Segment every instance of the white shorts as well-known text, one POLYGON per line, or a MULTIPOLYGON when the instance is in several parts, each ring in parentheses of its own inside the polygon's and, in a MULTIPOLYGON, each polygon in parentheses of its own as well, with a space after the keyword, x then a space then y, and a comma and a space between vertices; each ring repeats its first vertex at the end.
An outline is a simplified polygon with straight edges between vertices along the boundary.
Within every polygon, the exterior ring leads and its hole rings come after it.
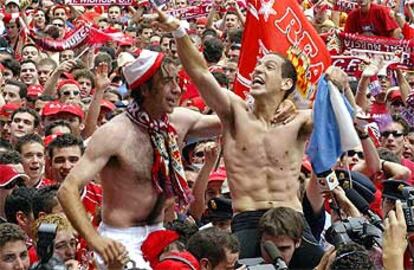
MULTIPOLYGON (((98 233, 102 236, 118 241, 123 244, 128 252, 129 258, 135 262, 137 267, 143 269, 151 269, 150 265, 144 260, 141 249, 141 245, 151 232, 160 230, 164 230, 162 223, 151 225, 142 226, 126 228, 117 228, 111 227, 103 223, 101 223, 98 228, 98 233)), ((102 270, 107 270, 106 266, 104 262, 100 256, 96 254, 97 269, 102 270)))

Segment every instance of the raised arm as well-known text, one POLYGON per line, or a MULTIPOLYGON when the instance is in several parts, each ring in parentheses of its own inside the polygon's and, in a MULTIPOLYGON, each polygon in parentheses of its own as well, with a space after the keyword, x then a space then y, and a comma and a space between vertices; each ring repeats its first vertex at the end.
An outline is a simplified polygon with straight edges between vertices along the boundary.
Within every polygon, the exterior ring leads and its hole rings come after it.
POLYGON ((90 222, 80 198, 80 190, 92 179, 98 174, 105 165, 109 159, 115 152, 117 147, 112 143, 107 142, 121 141, 121 138, 114 138, 113 126, 109 125, 105 125, 102 129, 99 129, 89 142, 86 152, 77 164, 71 171, 62 184, 58 192, 58 198, 66 215, 74 227, 80 234, 102 258, 107 263, 113 263, 120 259, 120 254, 124 254, 125 250, 121 244, 112 240, 101 237, 96 231, 90 222))
MULTIPOLYGON (((201 54, 194 45, 187 34, 185 34, 181 37, 176 37, 177 51, 181 61, 186 71, 197 87, 206 104, 216 112, 221 119, 229 117, 231 112, 231 99, 228 91, 224 91, 209 71, 206 62, 201 54)), ((157 10, 159 16, 158 21, 161 27, 166 31, 171 32, 179 30, 180 31, 185 32, 178 19, 171 17, 167 17, 162 11, 157 10)))

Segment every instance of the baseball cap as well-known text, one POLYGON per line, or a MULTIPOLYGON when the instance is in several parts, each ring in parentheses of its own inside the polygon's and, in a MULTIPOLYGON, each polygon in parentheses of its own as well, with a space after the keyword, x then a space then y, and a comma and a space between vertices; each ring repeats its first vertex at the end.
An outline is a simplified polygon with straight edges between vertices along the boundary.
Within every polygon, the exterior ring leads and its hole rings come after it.
POLYGON ((36 98, 40 96, 43 92, 44 90, 43 86, 39 85, 32 85, 28 87, 27 92, 27 96, 29 97, 36 98))
POLYGON ((397 99, 402 100, 401 93, 399 87, 392 87, 392 88, 388 90, 387 95, 387 99, 388 101, 392 101, 397 100, 397 99))
POLYGON ((408 187, 410 186, 407 182, 399 180, 390 179, 382 182, 383 188, 382 197, 394 200, 404 200, 404 195, 403 197, 402 191, 404 187, 408 187))
POLYGON ((208 180, 209 184, 211 182, 224 182, 227 178, 226 170, 222 168, 220 168, 210 174, 208 180))
POLYGON ((29 177, 25 174, 19 173, 13 165, 0 164, 0 188, 7 188, 7 184, 8 186, 11 182, 20 178, 24 181, 28 181, 29 177))
POLYGON ((215 197, 217 198, 212 198, 207 204, 208 208, 207 213, 207 217, 211 220, 217 220, 232 219, 233 216, 232 203, 230 199, 219 197, 215 197))
POLYGON ((18 0, 6 0, 5 2, 5 6, 9 5, 9 4, 13 3, 20 7, 20 1, 18 0))
POLYGON ((21 105, 13 103, 8 103, 0 107, 0 120, 4 120, 5 121, 9 120, 10 116, 12 115, 14 111, 21 107, 21 105))
POLYGON ((43 109, 41 114, 43 117, 56 115, 60 113, 68 113, 76 116, 82 119, 83 119, 84 115, 84 113, 81 107, 77 105, 73 104, 63 104, 59 102, 50 102, 46 103, 43 109))
POLYGON ((175 241, 179 239, 179 235, 177 232, 170 230, 161 230, 159 231, 151 232, 141 246, 141 250, 145 259, 149 262, 152 268, 159 263, 159 257, 166 247, 175 241))
POLYGON ((112 111, 116 109, 116 106, 111 102, 107 100, 102 99, 100 105, 101 105, 101 109, 107 110, 108 111, 112 111))

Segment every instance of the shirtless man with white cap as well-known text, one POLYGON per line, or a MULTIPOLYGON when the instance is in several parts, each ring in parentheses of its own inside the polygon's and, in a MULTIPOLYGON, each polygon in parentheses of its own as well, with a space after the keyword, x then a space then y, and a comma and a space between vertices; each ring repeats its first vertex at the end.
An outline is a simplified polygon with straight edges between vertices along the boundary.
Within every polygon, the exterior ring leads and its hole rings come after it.
MULTIPOLYGON (((135 261, 138 268, 150 269, 149 265, 143 260, 140 246, 150 232, 162 229, 163 215, 166 201, 174 201, 184 208, 191 200, 190 190, 187 185, 181 161, 180 148, 188 137, 209 136, 217 136, 221 131, 221 125, 217 116, 205 116, 185 108, 176 108, 181 95, 181 90, 177 84, 177 70, 172 61, 160 53, 143 50, 135 61, 124 67, 123 72, 134 100, 125 113, 118 116, 97 130, 90 139, 86 152, 64 181, 58 193, 58 198, 70 221, 80 234, 99 255, 97 262, 99 269, 106 269, 107 265, 122 265, 130 258, 135 261), (103 221, 100 225, 97 232, 89 221, 79 197, 79 191, 100 172, 103 194, 103 221)), ((98 84, 110 84, 106 76, 98 78, 98 84)))

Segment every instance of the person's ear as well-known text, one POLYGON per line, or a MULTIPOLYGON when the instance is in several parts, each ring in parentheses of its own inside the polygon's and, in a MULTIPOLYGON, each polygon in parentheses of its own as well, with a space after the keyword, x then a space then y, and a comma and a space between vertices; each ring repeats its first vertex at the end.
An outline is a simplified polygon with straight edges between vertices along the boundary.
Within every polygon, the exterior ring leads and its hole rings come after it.
POLYGON ((302 242, 302 239, 300 239, 295 243, 295 247, 296 249, 299 248, 302 242))
POLYGON ((27 225, 28 221, 28 220, 25 214, 21 211, 17 211, 16 216, 16 220, 17 224, 21 227, 25 225, 27 225))
POLYGON ((200 260, 200 264, 201 270, 209 270, 211 269, 209 260, 207 258, 203 258, 200 260))
POLYGON ((290 78, 284 78, 283 80, 282 78, 282 83, 281 87, 283 91, 288 91, 292 88, 293 84, 293 80, 290 78))

